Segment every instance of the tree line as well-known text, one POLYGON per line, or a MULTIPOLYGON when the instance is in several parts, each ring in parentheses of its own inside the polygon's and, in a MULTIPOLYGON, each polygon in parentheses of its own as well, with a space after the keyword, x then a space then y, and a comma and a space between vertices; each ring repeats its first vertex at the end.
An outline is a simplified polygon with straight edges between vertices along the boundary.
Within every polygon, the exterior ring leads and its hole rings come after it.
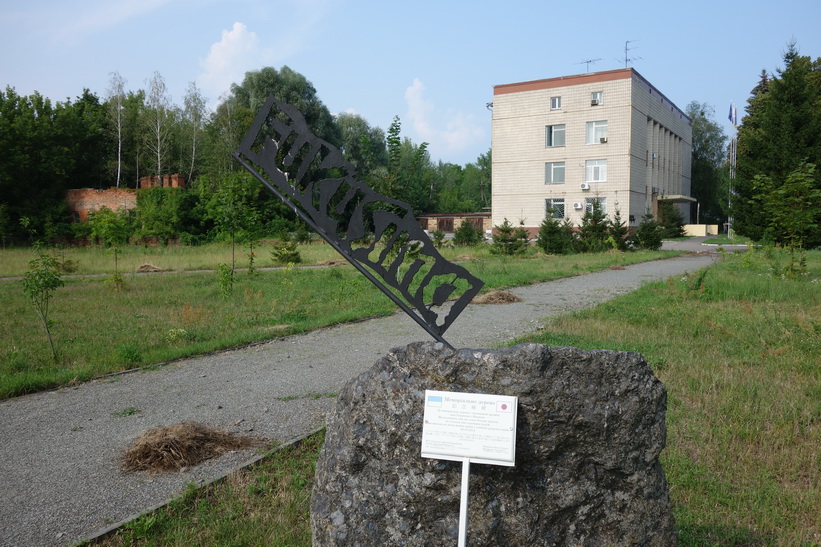
POLYGON ((361 115, 346 113, 333 116, 320 99, 313 85, 302 75, 286 66, 278 70, 269 66, 246 74, 242 82, 234 84, 212 113, 205 98, 194 82, 190 83, 180 105, 172 102, 163 75, 154 72, 144 89, 128 90, 126 81, 116 72, 111 74, 106 95, 102 98, 87 89, 77 99, 55 102, 37 93, 22 97, 11 86, 0 92, 0 217, 0 240, 20 240, 32 232, 47 240, 89 236, 93 230, 106 232, 113 222, 121 227, 114 232, 161 239, 180 237, 191 242, 216 238, 241 230, 252 230, 264 235, 294 229, 295 215, 253 181, 231 157, 265 99, 272 94, 300 109, 313 133, 340 149, 363 180, 382 193, 409 203, 416 211, 429 213, 477 211, 490 206, 490 151, 465 166, 432 161, 425 143, 417 144, 401 136, 401 121, 397 116, 387 131, 369 124, 361 115), (188 188, 154 188, 138 193, 137 213, 101 212, 96 227, 72 224, 64 198, 70 188, 137 188, 141 177, 173 174, 180 173, 187 179, 188 188), (241 210, 243 218, 226 219, 241 210), (29 221, 26 230, 20 225, 19 218, 29 221))
POLYGON ((784 67, 771 74, 763 70, 747 101, 746 113, 738 130, 737 143, 737 166, 730 193, 730 211, 734 218, 733 227, 737 233, 759 241, 768 241, 793 250, 821 246, 821 172, 817 167, 821 161, 821 59, 801 55, 793 42, 788 46, 783 56, 784 67))

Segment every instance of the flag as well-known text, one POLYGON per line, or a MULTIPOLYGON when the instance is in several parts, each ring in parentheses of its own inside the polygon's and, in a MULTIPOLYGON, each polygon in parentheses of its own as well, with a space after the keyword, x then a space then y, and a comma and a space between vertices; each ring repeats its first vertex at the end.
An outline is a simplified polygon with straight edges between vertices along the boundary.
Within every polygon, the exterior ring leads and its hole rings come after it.
POLYGON ((731 103, 730 106, 728 117, 729 120, 734 126, 737 125, 737 114, 736 105, 733 103, 731 103))
POLYGON ((440 396, 429 395, 427 400, 428 406, 433 407, 440 407, 442 406, 443 398, 440 396))

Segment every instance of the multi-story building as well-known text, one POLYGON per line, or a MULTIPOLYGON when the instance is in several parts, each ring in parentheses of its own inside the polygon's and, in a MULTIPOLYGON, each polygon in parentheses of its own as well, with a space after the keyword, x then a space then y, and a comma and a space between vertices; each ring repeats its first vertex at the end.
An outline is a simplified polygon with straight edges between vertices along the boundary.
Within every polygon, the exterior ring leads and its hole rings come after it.
POLYGON ((659 201, 669 200, 678 206, 687 222, 690 217, 690 195, 691 143, 691 119, 633 68, 609 71, 495 86, 492 111, 492 224, 497 226, 507 219, 515 225, 523 222, 533 236, 548 212, 557 218, 568 218, 578 227, 586 210, 592 209, 594 200, 598 200, 608 217, 619 211, 623 220, 635 229, 648 211, 656 215, 659 201))

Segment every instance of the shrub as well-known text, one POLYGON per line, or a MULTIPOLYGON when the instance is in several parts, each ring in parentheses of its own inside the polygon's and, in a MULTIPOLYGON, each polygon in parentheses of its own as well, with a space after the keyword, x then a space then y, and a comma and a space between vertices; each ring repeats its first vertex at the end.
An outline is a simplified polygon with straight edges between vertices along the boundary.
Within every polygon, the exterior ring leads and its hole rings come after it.
POLYGON ((464 246, 474 246, 483 241, 483 231, 468 220, 463 220, 454 233, 454 237, 453 241, 455 245, 464 246))
POLYGON ((283 265, 288 264, 294 264, 302 262, 301 256, 297 248, 297 243, 286 238, 281 242, 275 243, 271 251, 271 256, 274 263, 283 265))
POLYGON ((636 233, 635 238, 640 249, 647 250, 658 250, 662 247, 663 234, 661 226, 658 222, 653 219, 652 214, 648 212, 644 215, 636 233))
POLYGON ((573 252, 575 237, 572 227, 568 219, 562 220, 552 217, 552 211, 548 211, 547 215, 541 224, 536 243, 539 248, 544 252, 548 254, 568 254, 573 252))
POLYGON ((495 227, 497 231, 493 236, 493 241, 491 249, 491 253, 496 254, 513 256, 511 255, 523 254, 527 248, 529 239, 526 230, 520 226, 515 229, 506 217, 502 224, 495 227))

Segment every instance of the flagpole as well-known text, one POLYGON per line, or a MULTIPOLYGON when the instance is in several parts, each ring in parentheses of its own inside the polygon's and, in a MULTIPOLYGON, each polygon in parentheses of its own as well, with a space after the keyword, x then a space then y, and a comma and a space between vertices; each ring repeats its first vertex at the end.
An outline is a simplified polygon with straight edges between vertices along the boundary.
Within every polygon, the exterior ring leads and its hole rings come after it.
POLYGON ((736 174, 737 150, 737 111, 735 103, 731 102, 728 118, 733 125, 734 132, 730 145, 730 179, 728 197, 727 237, 732 237, 733 231, 733 218, 730 213, 731 213, 733 190, 733 184, 736 174))

